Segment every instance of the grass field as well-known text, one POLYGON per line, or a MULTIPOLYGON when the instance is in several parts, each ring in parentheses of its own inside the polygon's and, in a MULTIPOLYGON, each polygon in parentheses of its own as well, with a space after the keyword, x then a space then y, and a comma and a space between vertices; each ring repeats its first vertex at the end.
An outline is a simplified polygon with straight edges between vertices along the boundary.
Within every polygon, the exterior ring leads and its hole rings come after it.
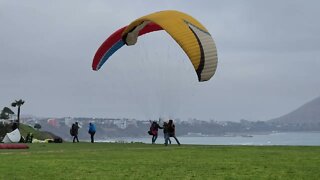
POLYGON ((29 144, 30 149, 24 150, 0 150, 0 179, 10 180, 11 179, 125 179, 309 179, 320 179, 320 147, 270 146, 204 146, 188 145, 178 146, 174 145, 166 147, 162 145, 137 144, 95 143, 96 144, 84 143, 63 143, 61 144, 29 144))

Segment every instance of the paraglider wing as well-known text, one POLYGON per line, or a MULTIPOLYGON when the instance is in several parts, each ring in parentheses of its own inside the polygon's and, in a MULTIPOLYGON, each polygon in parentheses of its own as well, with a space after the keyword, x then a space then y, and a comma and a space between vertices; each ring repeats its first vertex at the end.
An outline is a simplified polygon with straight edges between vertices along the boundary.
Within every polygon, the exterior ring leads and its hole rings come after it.
MULTIPOLYGON (((107 61, 109 57, 113 54, 125 44, 122 39, 122 34, 124 30, 127 26, 124 27, 119 29, 107 38, 99 48, 96 53, 93 60, 92 67, 93 70, 99 70, 103 64, 107 61)), ((162 28, 156 24, 152 23, 149 23, 149 24, 145 26, 138 32, 137 36, 139 36, 155 31, 162 30, 162 28)))
POLYGON ((111 55, 123 46, 124 44, 129 45, 134 45, 137 41, 138 37, 144 34, 160 30, 165 30, 180 46, 188 56, 196 72, 200 82, 209 80, 215 73, 217 65, 217 51, 213 39, 207 29, 202 24, 192 17, 184 13, 177 11, 167 10, 169 11, 162 11, 150 14, 137 19, 131 23, 129 25, 118 30, 114 33, 100 46, 95 55, 92 65, 93 70, 99 70, 111 55))
POLYGON ((158 25, 170 35, 180 45, 187 55, 193 65, 198 77, 199 82, 209 80, 214 74, 216 70, 217 64, 217 53, 214 41, 210 34, 207 30, 202 24, 192 17, 182 12, 174 11, 168 10, 170 11, 162 11, 150 14, 142 17, 134 21, 126 27, 122 34, 122 38, 124 43, 128 45, 134 45, 137 41, 138 36, 140 31, 141 31, 150 23, 154 23, 158 25))

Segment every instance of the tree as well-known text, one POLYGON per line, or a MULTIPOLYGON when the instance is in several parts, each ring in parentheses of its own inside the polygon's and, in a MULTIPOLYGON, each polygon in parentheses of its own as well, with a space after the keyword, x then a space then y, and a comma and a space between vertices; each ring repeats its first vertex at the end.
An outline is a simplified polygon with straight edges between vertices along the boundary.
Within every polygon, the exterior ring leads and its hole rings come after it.
POLYGON ((20 107, 24 104, 25 100, 24 102, 21 98, 20 100, 14 100, 16 101, 12 103, 11 106, 16 107, 18 107, 17 120, 17 128, 19 128, 20 120, 20 107))
POLYGON ((0 114, 0 119, 6 119, 4 120, 9 119, 9 115, 2 110, 0 114))
POLYGON ((34 128, 38 130, 41 129, 41 125, 37 123, 34 125, 34 128))
POLYGON ((0 114, 0 119, 9 119, 11 114, 15 114, 14 113, 10 108, 6 107, 4 107, 0 114))

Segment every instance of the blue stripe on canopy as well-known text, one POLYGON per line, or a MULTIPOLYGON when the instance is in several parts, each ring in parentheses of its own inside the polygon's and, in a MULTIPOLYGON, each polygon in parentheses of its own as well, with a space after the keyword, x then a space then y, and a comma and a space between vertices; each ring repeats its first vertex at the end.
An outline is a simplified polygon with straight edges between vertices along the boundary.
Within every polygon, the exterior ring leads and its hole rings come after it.
POLYGON ((101 60, 98 65, 97 69, 101 69, 99 68, 107 61, 109 57, 113 54, 124 45, 124 43, 122 39, 121 39, 111 47, 103 56, 101 60))

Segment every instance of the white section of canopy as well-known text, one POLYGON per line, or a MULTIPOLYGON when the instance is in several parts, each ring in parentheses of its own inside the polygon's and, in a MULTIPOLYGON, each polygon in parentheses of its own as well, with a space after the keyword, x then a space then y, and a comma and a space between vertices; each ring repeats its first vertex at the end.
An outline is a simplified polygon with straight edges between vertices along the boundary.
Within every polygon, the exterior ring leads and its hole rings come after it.
POLYGON ((148 21, 144 21, 143 23, 136 27, 133 31, 128 33, 126 39, 126 43, 128 46, 136 44, 138 38, 139 32, 150 22, 148 21))
POLYGON ((193 25, 189 23, 188 24, 189 26, 197 36, 198 37, 202 47, 204 55, 204 66, 200 77, 202 78, 199 80, 204 81, 209 80, 215 73, 217 66, 217 64, 218 60, 216 47, 214 41, 209 33, 205 32, 193 25))
POLYGON ((20 141, 21 137, 20 131, 17 129, 15 129, 15 130, 11 132, 6 134, 6 135, 2 141, 5 143, 15 143, 20 141))

